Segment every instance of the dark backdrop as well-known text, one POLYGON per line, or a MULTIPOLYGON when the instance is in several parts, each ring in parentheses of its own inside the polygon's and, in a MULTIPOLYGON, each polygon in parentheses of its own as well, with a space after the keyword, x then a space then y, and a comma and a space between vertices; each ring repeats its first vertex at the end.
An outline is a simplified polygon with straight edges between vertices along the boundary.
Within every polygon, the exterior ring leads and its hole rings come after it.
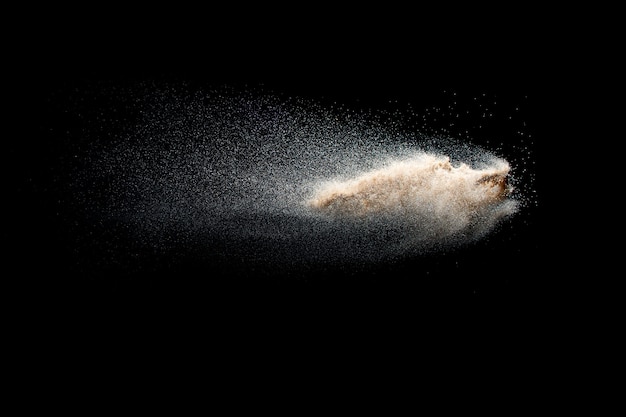
POLYGON ((16 184, 15 215, 5 234, 13 243, 8 254, 18 267, 13 272, 53 311, 62 311, 66 319, 160 327, 164 323, 208 323, 212 325, 286 323, 297 326, 312 322, 335 326, 408 326, 417 323, 440 323, 443 316, 464 324, 513 322, 524 326, 538 323, 541 313, 551 308, 556 286, 548 254, 557 241, 546 209, 549 205, 547 176, 551 143, 547 125, 555 89, 562 81, 555 39, 545 37, 545 23, 520 15, 516 21, 506 14, 497 19, 461 17, 431 21, 428 12, 410 16, 400 13, 366 17, 342 16, 318 11, 312 18, 250 17, 244 22, 217 12, 204 19, 175 16, 155 19, 145 16, 49 19, 20 46, 14 46, 18 58, 8 63, 16 74, 6 81, 16 89, 16 119, 27 133, 15 137, 8 157, 12 184, 16 184), (307 277, 295 279, 287 275, 251 271, 235 263, 216 265, 183 256, 154 258, 142 253, 138 260, 103 265, 86 258, 58 219, 58 187, 51 182, 74 145, 63 132, 76 122, 53 111, 51 96, 69 96, 77 89, 101 81, 122 86, 145 80, 183 81, 199 88, 224 85, 262 87, 281 93, 357 107, 385 108, 393 101, 413 103, 414 108, 439 104, 446 89, 468 96, 488 93, 511 103, 523 103, 524 118, 534 135, 535 183, 539 204, 527 210, 493 237, 451 255, 435 255, 357 273, 343 270, 312 271, 307 277))

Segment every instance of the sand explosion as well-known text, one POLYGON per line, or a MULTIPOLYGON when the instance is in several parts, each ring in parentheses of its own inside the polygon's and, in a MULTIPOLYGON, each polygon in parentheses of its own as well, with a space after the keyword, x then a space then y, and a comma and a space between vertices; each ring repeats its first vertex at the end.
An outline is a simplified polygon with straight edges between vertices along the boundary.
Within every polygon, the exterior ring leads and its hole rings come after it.
POLYGON ((296 268, 308 263, 366 263, 451 249, 480 239, 520 208, 518 166, 515 170, 499 155, 463 140, 430 136, 413 129, 398 129, 389 115, 378 119, 367 113, 330 109, 313 102, 251 92, 204 93, 188 96, 168 88, 158 94, 151 88, 141 103, 142 115, 127 132, 106 140, 93 140, 71 180, 72 191, 90 224, 102 224, 108 234, 125 236, 127 240, 156 251, 192 252, 219 259, 243 259, 296 268))

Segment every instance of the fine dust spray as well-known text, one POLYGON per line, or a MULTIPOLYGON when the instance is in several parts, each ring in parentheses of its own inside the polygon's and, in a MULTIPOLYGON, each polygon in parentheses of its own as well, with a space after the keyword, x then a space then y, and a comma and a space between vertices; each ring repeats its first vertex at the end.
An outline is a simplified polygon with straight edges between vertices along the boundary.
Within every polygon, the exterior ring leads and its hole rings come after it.
POLYGON ((313 101, 250 90, 236 91, 226 88, 199 92, 168 86, 133 93, 137 116, 130 125, 106 137, 90 131, 81 159, 86 162, 74 168, 69 186, 87 220, 129 237, 140 245, 159 251, 190 247, 209 256, 267 262, 294 267, 312 263, 357 264, 386 262, 454 248, 480 240, 520 211, 525 197, 518 187, 515 168, 502 156, 462 138, 431 134, 402 124, 397 117, 322 105, 313 101))

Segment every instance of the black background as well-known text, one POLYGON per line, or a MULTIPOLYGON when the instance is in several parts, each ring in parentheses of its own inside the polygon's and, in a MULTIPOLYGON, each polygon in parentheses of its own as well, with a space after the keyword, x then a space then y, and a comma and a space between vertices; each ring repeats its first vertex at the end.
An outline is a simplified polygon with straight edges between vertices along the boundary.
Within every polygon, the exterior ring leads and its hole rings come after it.
POLYGON ((14 46, 17 58, 10 61, 13 77, 7 80, 16 91, 15 119, 24 130, 12 140, 8 177, 17 194, 6 233, 12 244, 8 254, 17 280, 26 284, 28 294, 44 311, 35 315, 44 328, 125 329, 129 335, 149 329, 218 329, 246 333, 278 328, 285 333, 316 329, 340 335, 358 330, 376 329, 407 336, 417 328, 455 329, 467 332, 483 328, 494 334, 539 330, 550 334, 562 282, 555 272, 553 248, 561 243, 550 214, 549 181, 553 149, 560 145, 550 129, 555 117, 554 107, 565 78, 561 70, 568 49, 549 31, 550 19, 504 11, 499 15, 452 15, 428 11, 371 13, 358 16, 325 9, 285 16, 249 13, 241 20, 236 12, 216 11, 193 17, 188 13, 145 15, 141 13, 89 14, 80 18, 42 18, 21 32, 23 43, 14 46), (59 202, 59 186, 52 180, 63 175, 63 162, 75 144, 63 132, 74 128, 75 119, 60 117, 51 97, 69 97, 76 88, 102 81, 110 85, 128 86, 145 80, 182 81, 201 88, 227 84, 235 87, 260 86, 279 93, 356 107, 386 108, 391 101, 410 102, 417 108, 440 104, 442 90, 453 90, 468 96, 488 93, 511 103, 523 102, 524 117, 535 138, 533 153, 538 205, 527 210, 491 238, 454 253, 435 255, 357 273, 344 270, 309 271, 295 278, 266 269, 255 272, 236 262, 217 265, 180 253, 155 258, 147 253, 112 265, 95 261, 97 255, 85 255, 63 223, 72 213, 59 202))
MULTIPOLYGON (((7 11, 2 50, 4 115, 12 129, 3 140, 9 150, 3 154, 4 205, 3 298, 11 352, 6 361, 18 367, 10 384, 16 394, 27 396, 20 406, 70 406, 82 399, 91 409, 115 405, 119 399, 178 410, 197 397, 208 408, 225 399, 229 406, 279 404, 288 396, 300 409, 321 404, 334 395, 355 404, 390 409, 385 393, 421 408, 420 395, 435 397, 437 409, 451 405, 474 409, 531 408, 545 404, 578 406, 588 387, 603 379, 583 375, 605 368, 606 335, 618 334, 607 319, 622 304, 605 302, 613 275, 604 271, 604 260, 594 255, 603 238, 591 239, 584 232, 597 226, 581 208, 597 204, 595 198, 582 199, 580 190, 595 190, 598 177, 578 168, 572 156, 581 143, 614 146, 596 134, 602 123, 590 118, 614 107, 608 101, 587 99, 601 90, 613 97, 613 82, 604 80, 618 57, 610 11, 523 5, 420 7, 324 5, 315 3, 281 7, 201 4, 199 10, 181 7, 49 6, 7 11), (183 82, 196 86, 262 86, 287 95, 382 109, 392 100, 412 102, 415 109, 436 105, 444 89, 470 96, 486 93, 516 104, 525 95, 524 117, 534 138, 533 153, 538 206, 523 212, 494 236, 465 249, 354 274, 344 270, 314 271, 297 277, 247 269, 244 264, 217 264, 183 253, 154 257, 149 252, 132 259, 125 257, 123 241, 115 254, 120 263, 99 262, 99 239, 85 248, 83 234, 65 227, 75 213, 61 201, 72 201, 57 180, 66 174, 64 162, 76 147, 75 137, 62 132, 81 130, 76 118, 59 115, 56 98, 71 98, 76 90, 99 83, 124 86, 147 80, 183 82), (182 390, 185 401, 172 400, 182 390)), ((594 146, 584 146, 582 155, 596 157, 594 146)), ((597 161, 604 169, 606 152, 597 161)))

